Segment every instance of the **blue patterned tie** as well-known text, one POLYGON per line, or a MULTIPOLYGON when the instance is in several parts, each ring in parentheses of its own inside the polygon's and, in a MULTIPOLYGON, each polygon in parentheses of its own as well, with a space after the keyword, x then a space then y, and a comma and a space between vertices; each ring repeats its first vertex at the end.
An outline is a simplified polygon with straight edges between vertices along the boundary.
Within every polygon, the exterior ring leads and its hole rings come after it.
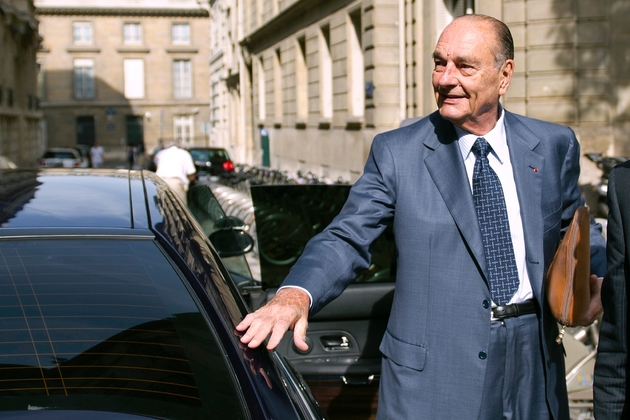
POLYGON ((472 148, 476 158, 473 174, 473 198, 482 234, 485 254, 489 272, 490 287, 493 301, 498 305, 503 305, 507 303, 517 290, 519 282, 511 237, 507 211, 502 187, 498 176, 490 166, 487 156, 491 149, 485 138, 478 138, 472 148))

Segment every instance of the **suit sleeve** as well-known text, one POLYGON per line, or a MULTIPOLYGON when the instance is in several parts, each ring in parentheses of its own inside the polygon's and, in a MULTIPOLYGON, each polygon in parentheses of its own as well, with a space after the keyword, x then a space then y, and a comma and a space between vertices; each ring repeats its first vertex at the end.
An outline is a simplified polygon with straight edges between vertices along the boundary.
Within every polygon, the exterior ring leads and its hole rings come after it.
POLYGON ((316 313, 329 302, 341 294, 350 282, 369 266, 372 255, 372 244, 386 228, 393 216, 395 200, 395 169, 392 154, 387 145, 386 135, 380 134, 375 137, 362 177, 352 186, 348 199, 340 213, 325 230, 310 240, 303 253, 281 286, 297 286, 308 290, 312 297, 311 313, 316 313))
MULTIPOLYGON (((624 229, 622 217, 622 211, 629 212, 630 208, 620 209, 620 198, 617 193, 623 191, 618 189, 616 183, 617 170, 613 170, 609 179, 608 202, 609 206, 608 227, 608 245, 607 250, 608 268, 602 286, 602 302, 604 309, 604 313, 601 325, 597 359, 594 374, 594 407, 596 419, 618 419, 627 418, 628 408, 624 409, 627 387, 627 284, 628 276, 626 259, 627 255, 626 245, 627 241, 624 237, 624 232, 628 233, 628 228, 624 229)), ((626 191, 630 188, 630 177, 625 185, 626 191)), ((630 203, 626 198, 625 203, 630 203)))

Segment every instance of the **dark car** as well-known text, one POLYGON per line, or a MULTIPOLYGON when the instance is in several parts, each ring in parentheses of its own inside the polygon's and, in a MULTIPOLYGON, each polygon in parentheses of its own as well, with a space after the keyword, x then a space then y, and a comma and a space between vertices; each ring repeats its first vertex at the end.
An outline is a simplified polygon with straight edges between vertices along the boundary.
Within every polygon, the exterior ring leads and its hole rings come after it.
POLYGON ((179 198, 157 177, 148 171, 47 169, 43 170, 10 170, 0 173, 0 383, 0 419, 24 419, 136 419, 149 418, 172 419, 314 419, 323 417, 299 374, 276 352, 242 347, 233 327, 249 312, 219 254, 238 255, 246 241, 232 240, 230 234, 243 232, 218 223, 211 236, 214 246, 179 198))
POLYGON ((216 176, 224 174, 229 174, 234 172, 235 166, 228 153, 224 148, 216 148, 212 147, 208 148, 204 147, 187 148, 192 157, 199 177, 206 174, 212 176, 216 176))

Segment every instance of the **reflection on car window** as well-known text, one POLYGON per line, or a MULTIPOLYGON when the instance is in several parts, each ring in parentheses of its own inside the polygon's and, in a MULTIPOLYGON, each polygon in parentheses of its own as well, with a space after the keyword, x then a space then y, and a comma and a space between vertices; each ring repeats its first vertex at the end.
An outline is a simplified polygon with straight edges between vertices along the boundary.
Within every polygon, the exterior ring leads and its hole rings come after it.
POLYGON ((49 152, 45 153, 44 158, 69 159, 73 159, 77 158, 77 156, 70 152, 49 152))
MULTIPOLYGON (((292 266, 302 253, 307 242, 326 227, 340 211, 348 197, 351 185, 263 185, 251 187, 251 192, 257 228, 257 239, 263 288, 277 287, 284 279, 292 266)), ((370 267, 356 278, 354 282, 393 282, 395 278, 395 249, 392 226, 389 226, 373 245, 373 254, 370 267)))
MULTIPOLYGON (((217 230, 217 222, 227 219, 222 207, 208 186, 203 184, 190 187, 187 196, 188 207, 191 212, 201 227, 206 237, 209 237, 213 232, 217 230)), ((244 255, 225 257, 221 259, 237 284, 244 282, 252 281, 252 275, 246 259, 244 255)), ((221 248, 218 244, 214 245, 221 248)))
POLYGON ((109 411, 175 419, 208 419, 221 412, 222 418, 238 419, 244 418, 236 391, 221 351, 212 333, 181 280, 164 255, 152 241, 108 240, 35 240, 24 242, 0 242, 0 343, 0 410, 24 410, 28 407, 52 407, 59 409, 109 411))

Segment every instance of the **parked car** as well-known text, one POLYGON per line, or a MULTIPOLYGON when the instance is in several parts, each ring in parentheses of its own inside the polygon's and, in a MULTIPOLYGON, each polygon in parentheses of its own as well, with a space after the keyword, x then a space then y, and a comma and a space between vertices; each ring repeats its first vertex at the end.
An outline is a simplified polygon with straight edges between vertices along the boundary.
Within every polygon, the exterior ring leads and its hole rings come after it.
POLYGON ((214 176, 233 173, 235 169, 235 166, 228 153, 224 148, 214 148, 196 147, 187 149, 190 153, 193 159, 198 176, 209 175, 214 176))
POLYGON ((234 328, 249 311, 219 254, 234 255, 244 252, 241 230, 220 225, 209 239, 182 202, 161 179, 148 171, 71 169, 17 170, 3 171, 0 180, 0 325, 0 418, 7 419, 149 419, 317 419, 323 416, 299 374, 276 351, 243 347, 234 328))
POLYGON ((38 162, 40 168, 87 168, 89 165, 89 161, 82 157, 80 151, 72 147, 57 147, 47 149, 38 162))

